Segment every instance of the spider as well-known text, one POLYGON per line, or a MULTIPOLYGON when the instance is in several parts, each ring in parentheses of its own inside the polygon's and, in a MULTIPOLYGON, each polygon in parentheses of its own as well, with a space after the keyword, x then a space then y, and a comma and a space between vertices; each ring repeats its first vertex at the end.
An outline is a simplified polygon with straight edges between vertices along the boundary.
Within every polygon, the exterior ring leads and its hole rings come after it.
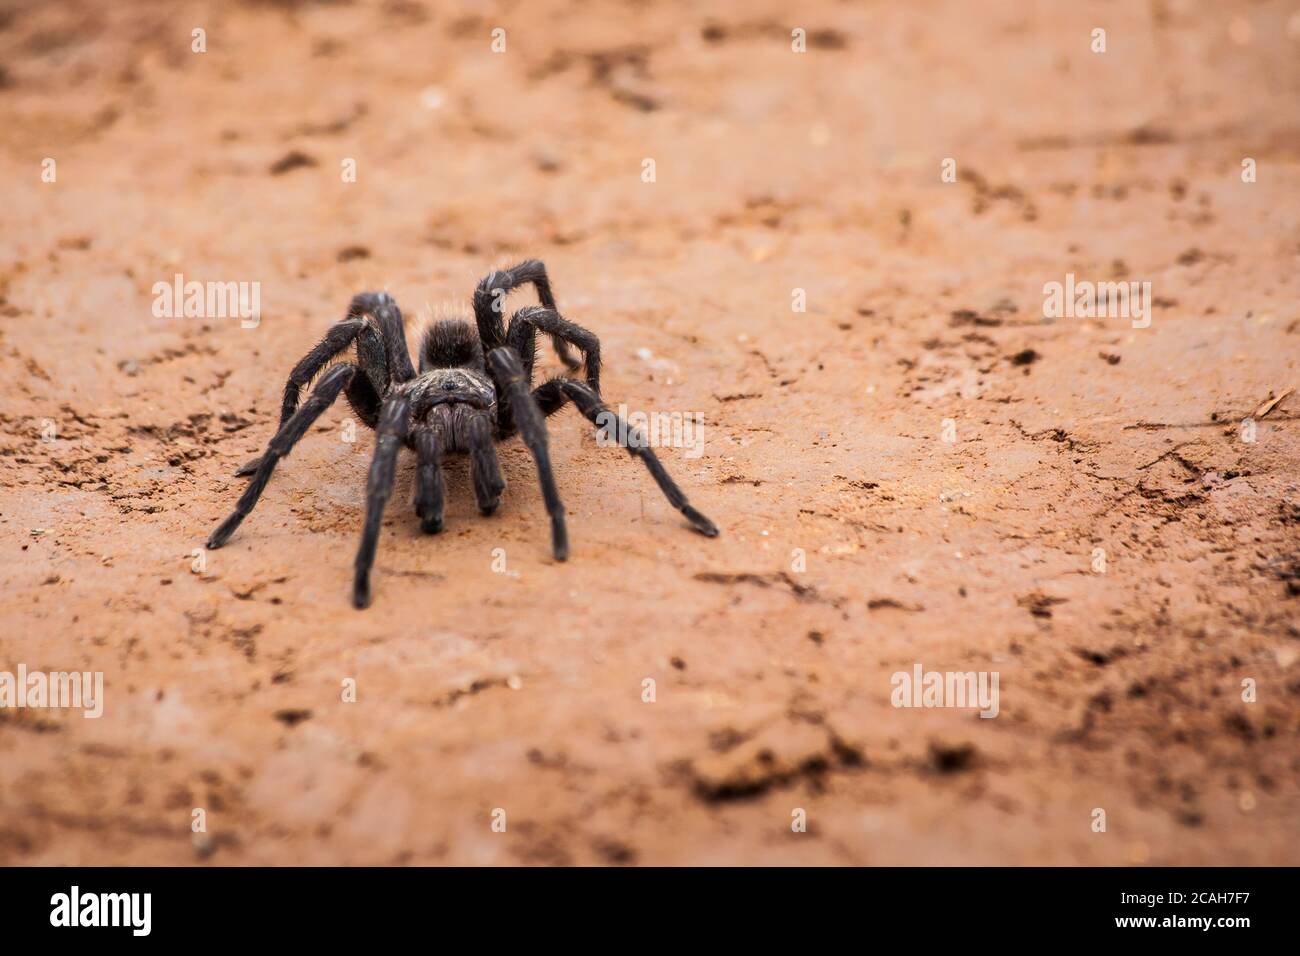
POLYGON ((528 260, 506 270, 491 272, 478 283, 472 299, 476 331, 463 319, 441 320, 426 328, 419 351, 419 373, 412 366, 399 307, 388 294, 369 292, 354 296, 346 315, 294 366, 284 387, 279 426, 263 454, 242 466, 235 475, 253 477, 231 513, 212 533, 206 545, 212 550, 223 546, 256 505, 276 466, 342 392, 355 412, 378 435, 367 481, 365 520, 355 565, 352 599, 355 607, 366 608, 372 599, 370 578, 384 510, 393 488, 397 453, 403 444, 417 454, 413 505, 425 533, 437 533, 443 528, 444 484, 441 465, 443 453, 467 453, 479 512, 492 515, 506 486, 494 444, 519 433, 534 459, 551 528, 551 548, 556 561, 565 561, 569 550, 564 509, 554 480, 544 419, 570 402, 606 436, 622 435, 629 455, 640 458, 669 502, 684 515, 696 531, 714 538, 718 527, 690 504, 640 433, 606 407, 600 395, 600 343, 595 334, 563 318, 557 310, 546 269, 540 261, 528 260), (561 375, 531 388, 538 331, 550 337, 556 353, 571 374, 585 368, 585 381, 561 375), (541 305, 522 308, 512 315, 507 328, 501 320, 505 295, 526 284, 534 285, 541 305), (300 405, 300 391, 319 375, 314 388, 300 405), (354 346, 353 360, 329 364, 354 346), (577 347, 583 360, 574 359, 569 346, 577 347))

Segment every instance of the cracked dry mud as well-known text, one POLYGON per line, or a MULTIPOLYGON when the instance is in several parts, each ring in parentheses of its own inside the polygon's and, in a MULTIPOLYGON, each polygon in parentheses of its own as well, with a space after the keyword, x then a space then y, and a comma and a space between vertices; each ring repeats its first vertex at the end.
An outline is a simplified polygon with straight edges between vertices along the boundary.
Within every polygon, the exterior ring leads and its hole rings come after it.
POLYGON ((0 710, 0 863, 1158 863, 1300 863, 1300 523, 1295 395, 1258 417, 1255 443, 1241 441, 1240 421, 1300 382, 1299 43, 1289 3, 826 4, 735 3, 706 16, 687 5, 405 3, 12 4, 0 11, 0 176, 6 200, 0 266, 0 667, 103 670, 107 700, 99 721, 58 711, 0 710), (446 531, 423 537, 409 506, 413 463, 404 459, 380 544, 372 609, 358 614, 347 599, 372 435, 340 441, 348 408, 332 409, 279 470, 255 514, 199 574, 191 557, 243 487, 231 474, 271 436, 286 372, 360 289, 388 288, 405 308, 412 339, 422 318, 462 302, 489 266, 543 257, 565 313, 602 336, 609 402, 705 415, 704 455, 665 449, 664 460, 723 536, 693 536, 626 455, 596 445, 571 410, 551 419, 552 450, 570 518, 572 559, 555 565, 529 457, 516 442, 502 449, 509 488, 496 517, 479 518, 465 469, 451 469, 446 531), (890 675, 920 662, 929 670, 997 670, 1001 713, 892 708, 890 675), (1152 282, 1151 327, 1114 319, 1042 319, 1043 285, 1065 277, 1152 282), (264 320, 154 318, 150 289, 178 272, 198 281, 260 281, 264 320), (188 52, 196 17, 207 31, 208 53, 188 52), (791 27, 808 29, 808 52, 790 52, 791 27), (1088 51, 1096 25, 1108 28, 1109 52, 1088 51), (208 834, 190 833, 193 808, 207 810, 208 834), (488 49, 496 25, 508 29, 506 54, 488 49), (957 159, 957 183, 939 181, 942 158, 957 159), (39 180, 45 156, 57 159, 57 183, 39 180), (1242 183, 1242 157, 1258 161, 1258 181, 1242 183))

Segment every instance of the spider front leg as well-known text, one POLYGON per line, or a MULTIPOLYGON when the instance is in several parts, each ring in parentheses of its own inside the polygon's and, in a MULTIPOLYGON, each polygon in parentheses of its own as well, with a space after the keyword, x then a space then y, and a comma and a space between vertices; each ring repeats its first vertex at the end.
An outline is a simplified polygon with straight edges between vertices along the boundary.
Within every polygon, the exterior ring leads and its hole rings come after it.
POLYGON ((254 477, 238 500, 234 512, 214 530, 207 543, 209 549, 219 548, 225 543, 257 503, 280 458, 285 457, 320 415, 331 405, 357 372, 357 365, 341 364, 333 368, 323 376, 307 400, 300 408, 293 412, 271 440, 264 455, 258 459, 254 477))
POLYGON ((565 398, 572 400, 581 413, 608 437, 625 436, 626 449, 631 456, 640 458, 669 502, 686 517, 694 529, 710 538, 719 534, 715 524, 690 504, 686 496, 674 481, 649 445, 648 439, 605 405, 594 391, 583 383, 567 379, 552 379, 537 389, 539 403, 551 412, 563 406, 565 398))
POLYGON ((380 413, 375 450, 368 477, 366 512, 361 543, 356 556, 353 595, 354 606, 360 609, 368 606, 371 598, 370 573, 373 564, 385 506, 392 492, 397 454, 407 434, 410 420, 410 403, 405 395, 398 393, 386 398, 380 413))
POLYGON ((501 397, 508 397, 514 423, 518 427, 522 440, 529 449, 535 461, 542 493, 552 528, 552 552, 557 561, 565 561, 568 555, 568 543, 564 508, 556 487, 548 449, 545 421, 530 390, 530 383, 523 369, 519 356, 510 347, 500 347, 489 352, 487 359, 501 397))

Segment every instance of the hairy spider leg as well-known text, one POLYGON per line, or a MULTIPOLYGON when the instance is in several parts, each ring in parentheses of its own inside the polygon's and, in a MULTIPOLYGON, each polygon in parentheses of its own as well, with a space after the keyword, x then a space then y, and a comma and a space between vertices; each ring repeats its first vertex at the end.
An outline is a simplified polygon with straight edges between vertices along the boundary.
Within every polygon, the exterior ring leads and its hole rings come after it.
POLYGON ((633 457, 640 458, 669 502, 689 520, 694 529, 709 537, 718 536, 718 529, 714 523, 690 504, 686 496, 674 481, 649 445, 649 441, 641 431, 631 426, 603 403, 599 395, 585 384, 572 379, 556 378, 545 382, 534 391, 538 405, 549 415, 563 407, 567 400, 571 400, 581 413, 609 438, 616 440, 619 435, 625 436, 627 452, 633 457))
POLYGON ((371 601, 370 573, 374 562, 384 509, 393 489, 397 454, 406 437, 410 421, 410 401, 404 394, 396 393, 386 398, 380 413, 375 449, 367 481, 365 524, 355 562, 353 605, 358 608, 366 608, 371 601))
POLYGON ((266 452, 261 456, 253 478, 239 499, 233 512, 214 530, 207 543, 207 548, 214 549, 223 546, 257 503, 279 460, 287 455, 315 421, 337 398, 358 370, 356 365, 348 363, 334 366, 322 377, 306 401, 293 413, 268 444, 266 452))
POLYGON ((415 377, 415 371, 406 341, 403 322, 400 310, 390 295, 382 292, 367 292, 356 295, 350 303, 348 317, 371 316, 379 328, 383 341, 391 384, 407 382, 415 377))
MULTIPOLYGON (((284 387, 279 428, 283 428, 297 409, 301 391, 324 366, 356 341, 358 363, 364 375, 353 378, 347 389, 349 402, 360 417, 373 429, 376 423, 379 402, 392 383, 409 381, 415 375, 405 338, 400 310, 387 293, 366 292, 356 295, 350 303, 346 318, 332 326, 321 340, 294 366, 284 387), (364 321, 367 315, 374 320, 374 326, 364 321)), ((236 477, 254 473, 261 462, 260 457, 248 461, 236 471, 236 477)))
POLYGON ((542 493, 552 528, 552 552, 557 561, 565 561, 568 555, 568 542, 564 508, 557 489, 549 456, 545 420, 532 395, 529 380, 525 375, 519 356, 508 345, 488 352, 488 361, 498 388, 500 409, 502 395, 508 396, 522 440, 529 449, 535 461, 542 493))
MULTIPOLYGON (((538 260, 527 260, 508 269, 490 273, 479 282, 474 293, 473 302, 476 322, 485 353, 506 344, 506 337, 503 322, 504 299, 514 288, 530 283, 534 285, 540 302, 544 308, 558 312, 544 264, 538 260)), ((557 355, 570 371, 576 371, 582 364, 572 356, 564 339, 552 334, 552 343, 557 355)))
POLYGON ((525 371, 531 379, 535 354, 535 334, 538 330, 572 344, 581 351, 586 371, 586 382, 596 393, 600 393, 599 377, 601 368, 600 343, 596 335, 583 327, 566 319, 553 309, 530 306, 519 310, 512 316, 506 335, 508 345, 521 357, 525 371))
MULTIPOLYGON (((350 346, 364 327, 364 321, 354 318, 348 318, 337 323, 329 329, 319 343, 310 350, 293 368, 284 387, 281 413, 277 431, 282 430, 298 409, 300 392, 329 361, 350 346)), ((235 472, 236 477, 255 473, 263 459, 259 456, 248 461, 235 472)))

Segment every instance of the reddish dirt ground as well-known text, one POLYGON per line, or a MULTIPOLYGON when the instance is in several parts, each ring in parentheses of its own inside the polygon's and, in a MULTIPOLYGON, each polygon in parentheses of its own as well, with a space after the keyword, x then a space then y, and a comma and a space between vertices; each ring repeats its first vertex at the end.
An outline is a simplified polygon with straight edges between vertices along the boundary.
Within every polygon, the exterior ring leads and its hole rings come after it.
POLYGON ((1300 338, 1300 24, 1294 3, 817 3, 735 2, 705 14, 689 3, 396 3, 11 3, 0 6, 0 374, 0 669, 103 671, 105 714, 0 709, 0 862, 8 864, 718 864, 1300 864, 1300 516, 1296 395, 1300 338), (348 597, 373 435, 343 442, 347 405, 330 410, 279 469, 254 515, 197 573, 193 555, 245 485, 231 473, 272 436, 286 372, 362 289, 388 289, 404 307, 411 342, 428 316, 466 310, 474 282, 494 265, 544 258, 564 313, 602 336, 608 402, 705 416, 704 454, 661 450, 687 495, 723 529, 714 541, 691 533, 634 461, 596 443, 572 409, 551 418, 551 447, 570 520, 572 558, 554 563, 531 459, 516 439, 501 448, 509 488, 495 517, 479 517, 464 462, 450 465, 446 531, 424 536, 411 510, 413 459, 403 456, 380 543, 372 608, 356 612, 348 597), (891 706, 892 673, 924 669, 999 673, 1000 714, 891 706), (154 317, 152 285, 178 273, 197 281, 260 282, 263 320, 154 317), (1079 280, 1151 282, 1150 327, 1116 317, 1044 319, 1044 283, 1079 280))

